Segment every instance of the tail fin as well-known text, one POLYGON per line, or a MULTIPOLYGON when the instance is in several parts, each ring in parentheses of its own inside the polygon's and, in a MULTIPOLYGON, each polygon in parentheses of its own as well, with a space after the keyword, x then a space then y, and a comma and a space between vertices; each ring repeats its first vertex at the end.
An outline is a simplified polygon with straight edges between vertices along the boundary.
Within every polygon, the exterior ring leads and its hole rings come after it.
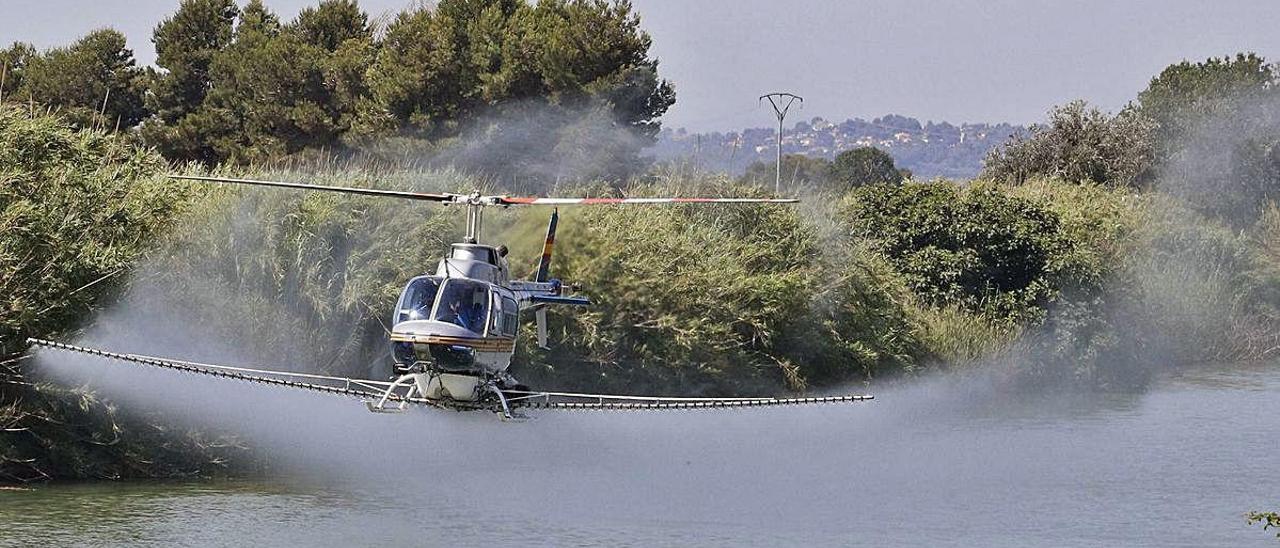
POLYGON ((558 208, 553 210, 548 227, 542 255, 539 264, 536 276, 534 281, 541 282, 545 282, 549 280, 549 271, 553 249, 554 241, 558 220, 558 208))

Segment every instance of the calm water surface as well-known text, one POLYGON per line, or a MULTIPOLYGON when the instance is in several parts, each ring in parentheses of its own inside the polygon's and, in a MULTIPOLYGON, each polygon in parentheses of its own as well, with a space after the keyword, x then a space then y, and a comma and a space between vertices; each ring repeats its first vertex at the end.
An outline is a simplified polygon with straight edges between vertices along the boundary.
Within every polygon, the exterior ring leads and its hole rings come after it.
POLYGON ((234 384, 180 377, 126 379, 103 390, 140 402, 147 397, 124 388, 145 381, 173 397, 163 408, 179 417, 241 428, 248 440, 278 458, 279 475, 256 481, 101 483, 41 486, 30 492, 0 491, 0 545, 128 545, 161 546, 328 545, 738 546, 742 545, 933 546, 1278 546, 1275 536, 1245 522, 1244 511, 1280 508, 1280 368, 1274 365, 1189 372, 1161 382, 1141 395, 1014 397, 981 380, 931 380, 879 391, 873 404, 712 412, 550 414, 522 424, 502 424, 487 416, 423 412, 389 417, 366 414, 355 402, 234 384))

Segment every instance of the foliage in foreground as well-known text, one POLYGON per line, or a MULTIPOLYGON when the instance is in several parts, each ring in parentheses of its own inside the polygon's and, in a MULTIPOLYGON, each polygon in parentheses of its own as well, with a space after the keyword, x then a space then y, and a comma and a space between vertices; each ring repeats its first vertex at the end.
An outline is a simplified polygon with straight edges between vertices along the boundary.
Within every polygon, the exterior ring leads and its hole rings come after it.
POLYGON ((1017 194, 1047 203, 1059 216, 1087 263, 1100 266, 1090 284, 1096 291, 1065 291, 1041 324, 996 356, 1020 372, 1023 381, 1048 385, 1080 384, 1126 390, 1141 389, 1156 372, 1195 363, 1220 363, 1264 359, 1274 354, 1280 341, 1276 309, 1280 301, 1280 279, 1276 275, 1279 263, 1263 249, 1277 237, 1270 223, 1262 222, 1240 233, 1165 196, 1089 185, 1039 181, 1012 189, 1017 194))
POLYGON ((16 108, 0 108, 0 225, 0 301, 0 337, 5 355, 21 351, 23 339, 73 325, 83 317, 167 225, 182 205, 183 187, 157 176, 164 163, 153 154, 101 132, 71 130, 55 117, 32 117, 16 108))
POLYGON ((1056 214, 1040 204, 1012 195, 992 185, 976 185, 965 188, 945 183, 926 183, 901 186, 879 185, 860 188, 848 194, 842 207, 841 223, 849 228, 849 238, 864 241, 887 258, 913 291, 933 306, 957 306, 995 321, 1040 322, 1048 307, 1064 289, 1085 290, 1084 281, 1096 278, 1098 265, 1084 263, 1075 253, 1075 242, 1068 239, 1056 214))
POLYGON ((98 131, 74 131, 56 117, 30 115, 17 109, 0 107, 0 267, 0 411, 0 481, 21 481, 46 478, 172 476, 220 468, 217 445, 198 434, 171 431, 145 416, 127 416, 91 394, 39 382, 24 367, 25 338, 67 336, 86 322, 129 274, 130 269, 183 209, 188 194, 181 186, 157 176, 164 164, 155 154, 98 131))

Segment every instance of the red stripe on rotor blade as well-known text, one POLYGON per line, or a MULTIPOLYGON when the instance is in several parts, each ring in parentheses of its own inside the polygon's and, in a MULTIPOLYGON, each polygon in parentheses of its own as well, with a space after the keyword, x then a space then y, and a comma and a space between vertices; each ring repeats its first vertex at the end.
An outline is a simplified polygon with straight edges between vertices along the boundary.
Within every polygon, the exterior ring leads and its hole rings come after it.
POLYGON ((771 198, 629 198, 547 198, 525 197, 500 197, 501 203, 511 205, 604 205, 637 204, 686 203, 798 203, 799 199, 771 198))

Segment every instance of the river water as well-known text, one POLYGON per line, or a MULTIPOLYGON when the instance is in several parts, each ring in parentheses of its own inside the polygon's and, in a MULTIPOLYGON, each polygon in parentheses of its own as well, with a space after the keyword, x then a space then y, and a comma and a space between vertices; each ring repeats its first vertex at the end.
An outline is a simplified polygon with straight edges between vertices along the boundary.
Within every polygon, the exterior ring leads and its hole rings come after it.
POLYGON ((125 366, 102 366, 101 389, 124 402, 155 404, 181 419, 235 428, 275 461, 275 474, 253 481, 95 483, 39 486, 31 491, 0 491, 0 545, 141 545, 148 546, 327 545, 737 546, 748 545, 930 546, 1278 546, 1274 533, 1246 523, 1245 511, 1280 508, 1280 367, 1273 365, 1198 369, 1161 380, 1141 394, 1019 396, 977 376, 927 379, 877 390, 875 402, 851 405, 722 411, 544 413, 525 423, 501 423, 490 416, 426 411, 390 416, 368 414, 358 402, 165 372, 137 376, 125 366))

